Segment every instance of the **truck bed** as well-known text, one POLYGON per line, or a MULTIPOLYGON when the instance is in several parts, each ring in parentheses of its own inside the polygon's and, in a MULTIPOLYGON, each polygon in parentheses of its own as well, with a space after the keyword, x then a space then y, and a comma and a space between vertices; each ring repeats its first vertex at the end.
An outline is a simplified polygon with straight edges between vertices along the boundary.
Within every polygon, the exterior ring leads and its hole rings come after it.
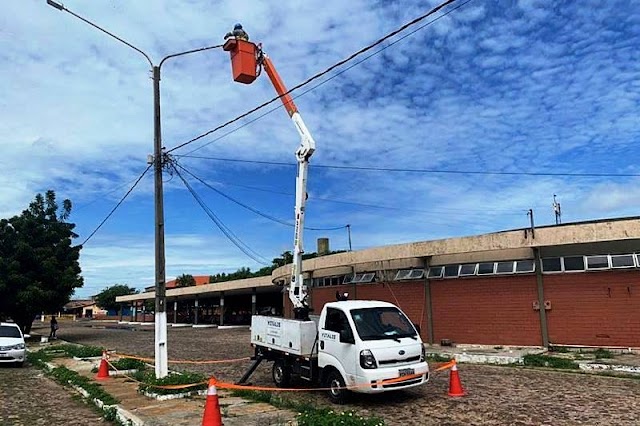
POLYGON ((305 321, 275 317, 256 315, 252 317, 251 330, 251 344, 272 349, 295 355, 308 357, 315 356, 318 350, 314 346, 318 331, 317 318, 314 318, 310 321, 305 321))

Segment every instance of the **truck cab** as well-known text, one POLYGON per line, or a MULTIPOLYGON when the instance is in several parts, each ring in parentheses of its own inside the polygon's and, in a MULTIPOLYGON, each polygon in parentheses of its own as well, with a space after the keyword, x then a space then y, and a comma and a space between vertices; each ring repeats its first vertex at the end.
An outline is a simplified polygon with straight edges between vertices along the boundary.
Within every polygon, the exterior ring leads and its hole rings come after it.
POLYGON ((424 347, 416 328, 399 308, 390 303, 378 301, 340 301, 326 304, 323 309, 318 324, 318 366, 321 372, 320 379, 322 384, 330 388, 329 395, 334 402, 342 402, 347 394, 345 387, 355 392, 370 393, 377 393, 421 385, 429 379, 429 370, 425 358, 424 347))

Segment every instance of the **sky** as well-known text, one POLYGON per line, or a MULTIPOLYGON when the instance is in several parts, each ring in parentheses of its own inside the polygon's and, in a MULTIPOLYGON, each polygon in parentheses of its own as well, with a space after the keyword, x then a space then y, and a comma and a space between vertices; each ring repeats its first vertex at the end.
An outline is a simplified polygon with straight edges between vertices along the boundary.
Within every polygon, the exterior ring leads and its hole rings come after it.
MULTIPOLYGON (((533 209, 536 225, 555 223, 553 194, 562 205, 562 222, 638 215, 640 200, 640 50, 640 9, 635 1, 626 1, 458 0, 428 19, 398 34, 364 55, 335 70, 292 94, 317 144, 308 175, 307 226, 340 230, 305 230, 305 251, 315 251, 317 237, 329 237, 332 251, 348 249, 347 223, 351 227, 352 249, 485 233, 528 226, 527 210, 533 209), (369 171, 348 169, 354 167, 421 169, 429 172, 369 171), (610 176, 570 176, 588 173, 610 176)), ((153 152, 153 91, 149 64, 141 54, 68 13, 49 7, 44 0, 12 0, 4 2, 0 22, 0 167, 0 218, 18 215, 38 193, 52 189, 75 205, 70 220, 76 224, 77 245, 85 241, 146 169, 147 156, 153 152)), ((202 275, 231 272, 245 265, 255 271, 286 250, 292 250, 294 228, 271 220, 231 201, 227 196, 272 218, 292 223, 294 212, 296 129, 283 109, 274 104, 171 153, 173 160, 219 192, 182 172, 202 201, 253 254, 250 259, 219 230, 175 173, 164 173, 167 279, 183 274, 202 275)), ((430 10, 437 1, 306 0, 254 1, 157 0, 150 2, 111 0, 67 0, 64 7, 104 28, 146 53, 156 66, 167 55, 222 43, 224 34, 240 21, 254 42, 260 42, 287 86, 292 87, 430 10)), ((271 99, 276 93, 265 74, 249 85, 232 82, 229 53, 216 49, 167 60, 161 67, 162 141, 169 150, 271 99)), ((154 283, 154 230, 153 175, 148 172, 118 209, 82 247, 80 262, 85 285, 74 296, 87 297, 117 283, 141 289, 154 283)))

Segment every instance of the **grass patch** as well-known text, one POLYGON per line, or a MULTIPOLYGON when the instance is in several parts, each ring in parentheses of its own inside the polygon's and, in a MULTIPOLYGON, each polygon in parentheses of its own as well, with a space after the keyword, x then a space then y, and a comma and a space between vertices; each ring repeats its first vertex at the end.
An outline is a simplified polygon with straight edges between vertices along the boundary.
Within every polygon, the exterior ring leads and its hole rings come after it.
POLYGON ((110 363, 115 369, 120 370, 136 370, 141 371, 146 369, 146 364, 142 361, 137 359, 127 358, 122 358, 118 360, 110 363))
POLYGON ((599 348, 594 351, 593 350, 593 355, 598 359, 609 359, 614 357, 613 353, 607 349, 599 348))
POLYGON ((138 390, 141 392, 147 392, 162 395, 168 395, 207 389, 207 376, 200 374, 187 372, 179 374, 175 373, 171 373, 165 377, 160 379, 156 378, 155 371, 139 371, 131 376, 140 382, 138 390), (190 385, 198 383, 196 385, 178 389, 166 389, 157 386, 176 385, 190 385))
POLYGON ((528 354, 523 357, 524 364, 525 366, 540 367, 544 367, 560 369, 566 369, 570 370, 579 369, 578 364, 573 361, 569 359, 555 357, 551 356, 535 354, 528 354))
POLYGON ((35 352, 27 352, 27 359, 29 363, 41 369, 46 368, 46 363, 51 361, 53 359, 53 355, 43 350, 35 352))
POLYGON ((118 400, 106 392, 104 390, 100 385, 92 382, 89 378, 82 376, 78 373, 63 366, 52 369, 49 373, 55 380, 65 386, 74 385, 81 387, 89 394, 89 399, 99 399, 107 405, 114 405, 119 403, 118 400))
POLYGON ((383 419, 376 417, 363 417, 352 411, 337 411, 326 408, 318 408, 313 406, 308 403, 297 402, 287 398, 277 393, 264 391, 242 390, 234 390, 231 394, 253 401, 267 403, 275 407, 297 411, 296 421, 299 426, 331 426, 335 425, 358 426, 384 426, 385 423, 383 419))
POLYGON ((65 353, 70 357, 85 358, 101 356, 104 350, 103 348, 94 346, 87 346, 67 344, 63 344, 61 345, 55 345, 44 349, 44 351, 57 352, 61 351, 65 353))

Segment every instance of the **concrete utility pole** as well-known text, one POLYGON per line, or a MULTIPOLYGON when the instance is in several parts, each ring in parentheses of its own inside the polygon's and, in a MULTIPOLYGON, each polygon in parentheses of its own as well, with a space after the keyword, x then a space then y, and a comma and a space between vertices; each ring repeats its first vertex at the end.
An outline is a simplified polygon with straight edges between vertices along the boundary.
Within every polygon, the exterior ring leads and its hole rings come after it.
POLYGON ((165 155, 162 151, 160 99, 160 86, 161 66, 167 59, 222 47, 222 45, 210 46, 177 53, 164 57, 156 67, 153 62, 147 54, 130 43, 83 17, 66 8, 63 4, 52 0, 47 0, 47 4, 60 11, 64 11, 122 43, 141 54, 148 62, 152 69, 154 109, 154 154, 153 159, 154 173, 155 237, 155 370, 157 379, 168 376, 167 330, 165 257, 164 228, 163 185, 162 174, 166 161, 165 155))

